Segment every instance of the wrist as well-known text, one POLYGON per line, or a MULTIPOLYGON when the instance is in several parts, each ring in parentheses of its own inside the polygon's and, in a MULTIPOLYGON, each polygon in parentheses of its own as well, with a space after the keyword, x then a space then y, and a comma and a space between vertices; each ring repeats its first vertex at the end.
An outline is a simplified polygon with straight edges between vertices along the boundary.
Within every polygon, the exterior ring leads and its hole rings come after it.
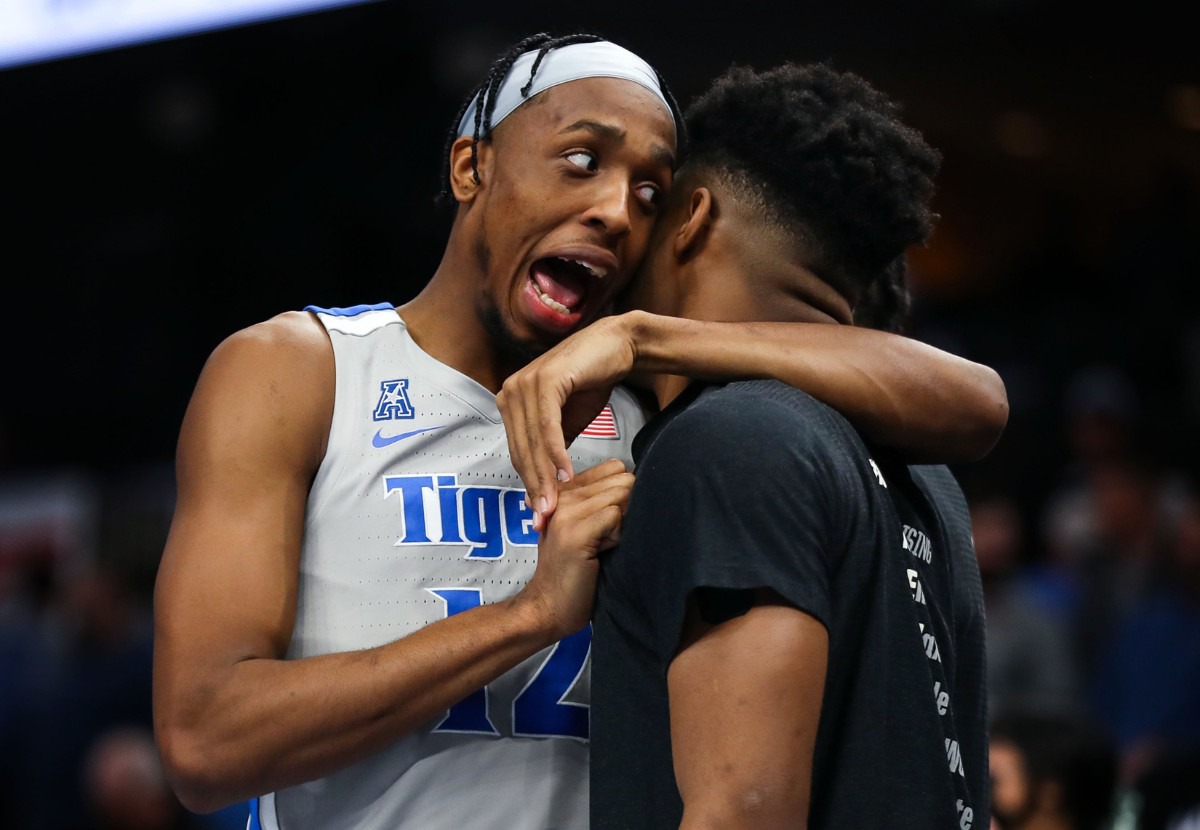
POLYGON ((662 336, 663 322, 670 319, 641 310, 632 310, 616 317, 620 327, 620 333, 629 347, 630 363, 628 368, 630 372, 645 371, 651 368, 662 336))
POLYGON ((561 622, 544 595, 531 585, 526 585, 521 591, 505 601, 512 616, 521 632, 535 642, 538 649, 552 644, 567 636, 560 632, 561 622))

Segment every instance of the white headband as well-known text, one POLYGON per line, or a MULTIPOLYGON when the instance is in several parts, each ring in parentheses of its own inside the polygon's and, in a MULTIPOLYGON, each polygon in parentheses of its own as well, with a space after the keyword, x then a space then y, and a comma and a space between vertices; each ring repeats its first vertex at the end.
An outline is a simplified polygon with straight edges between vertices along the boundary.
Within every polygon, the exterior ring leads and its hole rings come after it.
MULTIPOLYGON (((522 97, 521 89, 528 81, 530 69, 538 53, 537 49, 524 53, 515 60, 494 96, 496 102, 491 119, 491 127, 495 126, 525 101, 554 86, 576 80, 594 77, 610 77, 632 81, 654 93, 673 116, 673 111, 662 92, 657 75, 650 65, 629 50, 607 41, 570 44, 552 49, 543 58, 527 95, 522 97)), ((466 109, 459 123, 458 136, 473 135, 476 110, 484 91, 481 90, 466 109)))

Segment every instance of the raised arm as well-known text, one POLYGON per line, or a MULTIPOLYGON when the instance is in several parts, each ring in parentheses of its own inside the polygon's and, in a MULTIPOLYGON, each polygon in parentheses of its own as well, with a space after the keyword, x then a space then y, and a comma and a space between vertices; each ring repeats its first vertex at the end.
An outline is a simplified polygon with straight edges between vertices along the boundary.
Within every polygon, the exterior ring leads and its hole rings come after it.
POLYGON ((600 320, 554 347, 507 380, 498 398, 508 433, 511 456, 536 509, 544 497, 546 515, 554 511, 557 481, 573 474, 566 446, 599 411, 614 385, 630 375, 663 373, 716 381, 750 378, 775 378, 804 390, 840 411, 872 440, 900 451, 913 463, 951 463, 981 459, 995 444, 1007 423, 1008 405, 1004 384, 995 370, 909 338, 870 329, 831 324, 701 322, 634 311, 600 320))
POLYGON ((201 812, 322 776, 383 748, 547 645, 585 625, 590 612, 596 552, 614 532, 631 481, 619 461, 580 474, 579 487, 562 495, 563 520, 542 536, 537 572, 518 596, 450 616, 397 641, 372 649, 285 661, 295 616, 307 492, 323 455, 333 406, 333 357, 324 329, 304 312, 283 315, 234 335, 214 350, 201 375, 184 419, 177 452, 177 505, 155 588, 154 720, 157 740, 173 787, 186 807, 201 812))

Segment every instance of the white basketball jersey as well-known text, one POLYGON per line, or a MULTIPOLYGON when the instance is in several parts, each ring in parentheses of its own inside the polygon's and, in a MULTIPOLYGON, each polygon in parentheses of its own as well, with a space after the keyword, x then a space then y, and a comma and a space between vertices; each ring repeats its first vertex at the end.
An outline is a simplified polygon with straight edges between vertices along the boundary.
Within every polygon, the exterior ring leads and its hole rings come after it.
MULTIPOLYGON (((396 640, 448 615, 513 596, 532 577, 537 556, 536 535, 522 485, 509 460, 504 428, 492 392, 418 348, 395 309, 384 304, 343 309, 312 309, 329 331, 335 356, 336 394, 328 447, 308 499, 296 618, 289 659, 369 648, 396 640)), ((529 659, 383 752, 320 780, 264 796, 253 807, 265 830, 381 828, 544 830, 585 830, 588 822, 589 627, 529 659)), ((629 391, 618 388, 604 414, 574 442, 570 452, 577 472, 614 456, 632 468, 630 441, 644 422, 643 411, 629 391)))

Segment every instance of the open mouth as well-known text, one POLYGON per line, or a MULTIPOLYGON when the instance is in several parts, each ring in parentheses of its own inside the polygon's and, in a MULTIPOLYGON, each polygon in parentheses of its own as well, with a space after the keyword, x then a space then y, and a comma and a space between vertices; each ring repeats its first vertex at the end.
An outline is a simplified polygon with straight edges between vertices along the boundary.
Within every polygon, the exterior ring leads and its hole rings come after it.
POLYGON ((583 307, 597 280, 607 276, 603 270, 578 259, 554 256, 535 261, 530 270, 531 281, 538 299, 546 308, 563 315, 577 314, 583 307))

